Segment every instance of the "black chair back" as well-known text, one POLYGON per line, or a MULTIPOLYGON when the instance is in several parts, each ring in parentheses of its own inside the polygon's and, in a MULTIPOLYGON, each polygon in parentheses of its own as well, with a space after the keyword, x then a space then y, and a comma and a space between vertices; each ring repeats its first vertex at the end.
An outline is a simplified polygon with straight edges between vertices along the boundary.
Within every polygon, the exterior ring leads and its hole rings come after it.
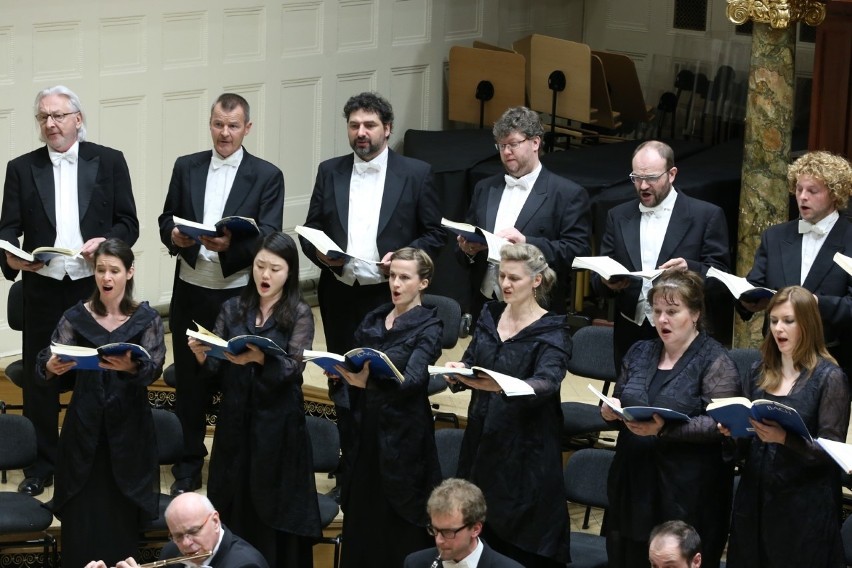
POLYGON ((437 316, 443 323, 442 349, 452 349, 456 344, 460 335, 460 327, 462 319, 462 315, 460 306, 456 300, 452 298, 444 296, 429 294, 424 294, 422 298, 422 304, 426 306, 432 306, 437 308, 437 316))

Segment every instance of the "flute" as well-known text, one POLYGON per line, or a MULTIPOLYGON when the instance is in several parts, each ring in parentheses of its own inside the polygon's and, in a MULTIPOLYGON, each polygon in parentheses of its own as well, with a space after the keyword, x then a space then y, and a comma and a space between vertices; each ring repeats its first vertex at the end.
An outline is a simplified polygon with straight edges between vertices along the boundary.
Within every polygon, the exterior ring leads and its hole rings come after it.
POLYGON ((156 561, 140 565, 139 568, 158 568, 182 563, 188 561, 202 559, 210 556, 211 552, 209 551, 201 551, 194 554, 156 561))

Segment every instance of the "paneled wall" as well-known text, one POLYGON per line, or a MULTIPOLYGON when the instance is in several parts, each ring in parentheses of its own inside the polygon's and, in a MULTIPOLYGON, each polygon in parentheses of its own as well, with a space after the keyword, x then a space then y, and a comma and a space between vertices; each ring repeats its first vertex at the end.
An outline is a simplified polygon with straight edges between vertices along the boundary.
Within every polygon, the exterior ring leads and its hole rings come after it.
MULTIPOLYGON (((141 236, 134 249, 137 256, 137 297, 155 304, 169 303, 175 262, 159 242, 157 224, 175 157, 211 147, 207 124, 211 102, 224 90, 241 93, 251 103, 253 127, 245 142, 247 150, 277 164, 285 172, 286 194, 283 222, 288 232, 305 218, 316 169, 321 160, 349 151, 341 111, 347 97, 364 90, 378 90, 392 101, 397 118, 391 143, 398 150, 406 129, 441 129, 445 124, 445 63, 450 45, 469 45, 476 39, 505 46, 532 32, 580 40, 583 0, 100 0, 24 2, 20 0, 0 0, 0 164, 40 145, 32 106, 37 90, 63 83, 80 95, 88 123, 89 140, 123 150, 129 164, 140 218, 141 236)), ((5 302, 0 301, 0 355, 19 351, 20 340, 5 324, 5 302)), ((301 277, 315 277, 314 266, 304 262, 301 277)), ((1 282, 0 298, 5 298, 9 283, 1 282)))

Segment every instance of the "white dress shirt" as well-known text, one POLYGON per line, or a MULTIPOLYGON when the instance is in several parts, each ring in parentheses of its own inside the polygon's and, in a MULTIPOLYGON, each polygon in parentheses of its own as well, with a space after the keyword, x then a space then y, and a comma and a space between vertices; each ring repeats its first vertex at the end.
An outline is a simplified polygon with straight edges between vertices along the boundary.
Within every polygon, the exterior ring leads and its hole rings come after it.
POLYGON ((481 557, 484 547, 481 539, 478 539, 476 548, 466 557, 458 562, 451 560, 444 560, 442 563, 444 568, 476 568, 481 557))
MULTIPOLYGON (((657 263, 675 202, 677 198, 677 192, 673 187, 664 200, 655 207, 649 208, 639 203, 641 213, 640 228, 640 246, 642 265, 641 269, 644 271, 657 269, 657 263)), ((638 325, 642 325, 646 318, 653 326, 653 320, 651 316, 652 308, 648 303, 647 298, 649 292, 653 285, 652 281, 648 279, 643 279, 643 284, 637 302, 636 311, 632 318, 628 317, 638 325)))
MULTIPOLYGON (((80 227, 79 197, 77 184, 78 180, 79 142, 75 142, 65 153, 58 153, 48 147, 49 156, 53 165, 55 218, 56 222, 56 236, 53 246, 78 251, 83 247, 84 243, 80 227)), ((74 281, 94 274, 91 265, 82 256, 75 258, 60 256, 53 259, 38 271, 39 274, 61 281, 67 274, 74 281)))
MULTIPOLYGON (((540 162, 531 172, 519 178, 515 178, 507 174, 504 177, 505 183, 492 232, 496 234, 505 229, 514 228, 520 213, 542 169, 540 162)), ((497 264, 489 262, 480 289, 481 293, 489 299, 495 297, 502 300, 502 294, 498 280, 499 268, 497 264)))
MULTIPOLYGON (((244 156, 244 151, 242 147, 226 158, 222 158, 214 149, 208 171, 206 182, 204 200, 204 209, 202 223, 212 225, 222 219, 225 206, 234 182, 236 174, 244 156)), ((210 289, 228 289, 246 286, 249 280, 249 267, 241 270, 227 277, 223 276, 218 253, 207 249, 202 244, 194 268, 179 257, 180 269, 179 277, 187 283, 210 289)))
MULTIPOLYGON (((388 151, 387 146, 380 154, 368 162, 355 155, 350 181, 347 241, 346 253, 359 258, 377 261, 381 260, 377 245, 378 225, 387 171, 388 151)), ((353 285, 356 281, 360 284, 376 284, 386 281, 377 264, 354 259, 350 259, 343 267, 342 274, 335 277, 348 285, 353 285)))
POLYGON ((799 232, 802 233, 802 238, 800 284, 804 282, 812 266, 814 261, 825 241, 828 234, 832 229, 839 217, 838 211, 834 211, 816 223, 812 224, 803 220, 799 220, 799 232))

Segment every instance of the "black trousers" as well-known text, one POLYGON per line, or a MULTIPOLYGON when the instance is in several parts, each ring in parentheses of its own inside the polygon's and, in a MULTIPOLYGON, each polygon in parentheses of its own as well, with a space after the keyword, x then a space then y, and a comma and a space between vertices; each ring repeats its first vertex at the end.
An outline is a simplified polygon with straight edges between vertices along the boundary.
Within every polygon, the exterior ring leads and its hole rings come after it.
POLYGON ((242 292, 243 287, 220 290, 204 288, 189 284, 176 277, 170 308, 169 326, 171 330, 176 382, 176 413, 182 424, 184 440, 184 458, 171 468, 175 479, 190 478, 200 476, 207 451, 204 442, 206 430, 206 412, 212 391, 209 381, 202 376, 200 367, 188 346, 186 332, 187 328, 196 329, 193 321, 212 331, 223 303, 242 292))
POLYGON ((641 340, 652 339, 659 337, 656 330, 646 318, 640 327, 633 322, 628 320, 618 312, 614 317, 614 359, 616 374, 620 374, 622 361, 627 352, 633 344, 641 340))
POLYGON ((26 476, 46 478, 54 473, 58 439, 59 394, 63 385, 67 388, 72 386, 57 379, 46 382, 35 381, 36 360, 40 351, 48 347, 59 320, 65 311, 81 300, 88 298, 94 290, 94 276, 72 281, 69 277, 57 280, 30 272, 23 272, 23 303, 24 317, 23 340, 23 415, 30 419, 36 430, 38 449, 36 462, 24 470, 26 476))

